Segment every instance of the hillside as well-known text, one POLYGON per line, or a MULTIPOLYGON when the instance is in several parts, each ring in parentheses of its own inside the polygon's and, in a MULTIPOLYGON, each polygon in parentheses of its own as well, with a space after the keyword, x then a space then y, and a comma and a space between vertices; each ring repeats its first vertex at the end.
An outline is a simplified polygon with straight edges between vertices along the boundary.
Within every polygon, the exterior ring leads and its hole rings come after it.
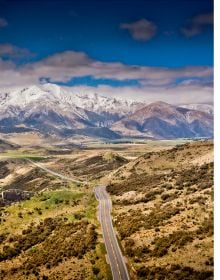
POLYGON ((80 155, 70 159, 66 158, 56 160, 48 161, 47 165, 51 169, 55 171, 60 171, 64 174, 71 177, 76 177, 82 180, 88 180, 90 181, 99 179, 107 174, 112 171, 117 169, 122 166, 129 162, 128 160, 115 152, 109 151, 103 152, 95 153, 95 155, 80 155))
POLYGON ((25 160, 21 158, 7 159, 0 161, 1 178, 0 185, 1 190, 0 197, 0 279, 16 279, 20 280, 27 279, 67 279, 72 279, 79 280, 89 279, 98 274, 103 279, 108 279, 109 269, 105 259, 105 250, 97 230, 98 224, 96 217, 96 210, 97 204, 94 195, 85 187, 76 185, 35 167, 25 160))
POLYGON ((211 142, 196 142, 188 144, 181 145, 166 151, 148 153, 120 168, 108 177, 109 183, 106 190, 113 196, 114 221, 125 252, 130 264, 133 268, 137 279, 184 279, 213 279, 213 146, 211 142))
POLYGON ((7 150, 12 150, 18 148, 18 145, 13 144, 5 140, 0 139, 0 152, 3 152, 7 150))

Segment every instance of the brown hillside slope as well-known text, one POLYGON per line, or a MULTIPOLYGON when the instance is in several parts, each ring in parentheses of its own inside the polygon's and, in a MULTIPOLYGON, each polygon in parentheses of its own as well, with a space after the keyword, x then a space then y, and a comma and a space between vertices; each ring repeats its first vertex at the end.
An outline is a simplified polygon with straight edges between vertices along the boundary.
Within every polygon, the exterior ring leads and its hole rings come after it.
POLYGON ((123 167, 111 176, 112 180, 107 187, 108 192, 112 195, 114 203, 114 221, 127 257, 131 266, 135 272, 137 279, 212 279, 213 265, 213 160, 211 156, 214 145, 210 142, 195 142, 173 148, 167 151, 148 153, 123 167), (202 157, 203 163, 199 161, 202 157))

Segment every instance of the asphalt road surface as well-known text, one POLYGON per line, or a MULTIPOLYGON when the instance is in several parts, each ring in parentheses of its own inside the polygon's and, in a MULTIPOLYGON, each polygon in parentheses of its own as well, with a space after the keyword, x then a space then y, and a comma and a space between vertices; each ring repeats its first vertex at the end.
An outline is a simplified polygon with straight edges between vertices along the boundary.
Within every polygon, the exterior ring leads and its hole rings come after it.
POLYGON ((123 255, 119 246, 114 229, 112 224, 111 211, 112 207, 112 203, 110 198, 104 186, 98 186, 94 189, 96 197, 99 202, 99 220, 101 224, 102 228, 103 235, 106 248, 109 262, 111 267, 112 275, 114 280, 129 280, 130 278, 128 272, 123 255))

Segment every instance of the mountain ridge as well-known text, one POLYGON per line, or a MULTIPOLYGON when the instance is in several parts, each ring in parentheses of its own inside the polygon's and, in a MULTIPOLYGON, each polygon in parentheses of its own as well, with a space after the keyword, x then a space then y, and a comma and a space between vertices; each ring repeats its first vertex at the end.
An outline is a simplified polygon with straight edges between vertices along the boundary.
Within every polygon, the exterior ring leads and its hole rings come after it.
MULTIPOLYGON (((173 105, 160 101, 148 104, 130 100, 125 100, 109 97, 102 96, 95 93, 78 93, 69 88, 51 84, 35 85, 29 87, 14 89, 10 91, 0 90, 0 132, 7 133, 13 132, 20 133, 27 131, 33 131, 48 135, 55 135, 63 138, 78 134, 88 136, 115 139, 113 138, 128 137, 166 138, 195 137, 212 137, 213 123, 212 114, 188 108, 173 105)), ((208 109, 204 105, 203 109, 208 109)))
POLYGON ((127 117, 126 117, 112 125, 112 130, 124 136, 138 136, 160 138, 183 138, 206 137, 213 137, 213 120, 212 116, 204 112, 189 109, 176 106, 160 101, 158 102, 152 103, 146 106, 127 117))

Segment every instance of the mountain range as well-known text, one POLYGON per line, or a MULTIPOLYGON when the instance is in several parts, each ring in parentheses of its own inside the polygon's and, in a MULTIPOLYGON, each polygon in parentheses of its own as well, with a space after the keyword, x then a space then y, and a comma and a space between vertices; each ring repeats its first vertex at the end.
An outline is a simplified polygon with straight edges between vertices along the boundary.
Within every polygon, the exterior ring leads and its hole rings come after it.
POLYGON ((213 137, 213 112, 212 105, 208 104, 193 104, 178 106, 171 105, 163 102, 147 103, 102 96, 97 94, 76 93, 73 89, 52 84, 36 85, 23 88, 17 88, 9 90, 0 90, 0 133, 21 133, 29 131, 36 132, 46 135, 50 135, 64 138, 75 135, 81 135, 113 139, 123 137, 143 137, 161 139, 204 137, 213 137))

